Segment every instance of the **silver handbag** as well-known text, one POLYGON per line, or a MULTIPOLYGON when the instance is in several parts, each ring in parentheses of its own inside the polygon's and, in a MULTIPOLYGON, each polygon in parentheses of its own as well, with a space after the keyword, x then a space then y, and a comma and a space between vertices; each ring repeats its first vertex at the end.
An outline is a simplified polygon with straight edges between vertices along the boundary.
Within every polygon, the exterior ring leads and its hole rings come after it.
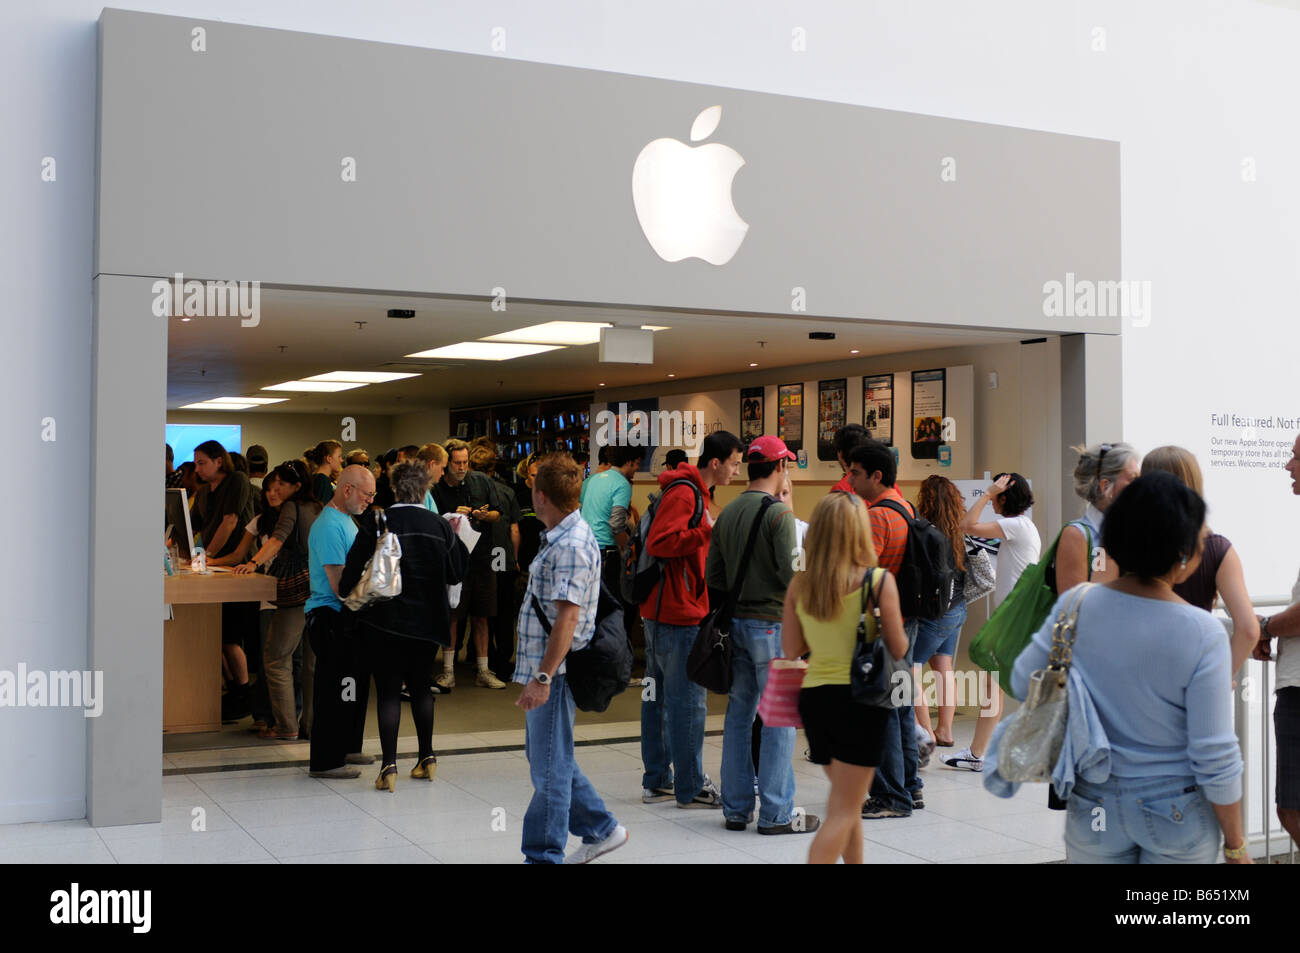
POLYGON ((1085 594, 1094 584, 1083 584, 1078 588, 1068 604, 1062 607, 1053 627, 1048 667, 1034 672, 1030 677, 1026 700, 1009 722, 1000 740, 997 755, 997 772, 1005 780, 1011 782, 1050 782, 1062 749, 1068 725, 1069 711, 1068 679, 1079 607, 1085 594))
POLYGON ((381 510, 376 510, 376 542, 374 552, 367 561, 357 582, 343 602, 351 610, 356 611, 374 603, 391 599, 401 594, 402 588, 400 565, 402 550, 397 535, 387 530, 386 521, 381 510))
POLYGON ((962 597, 967 605, 993 591, 996 585, 996 574, 987 550, 977 547, 972 550, 968 550, 966 560, 966 573, 962 597))

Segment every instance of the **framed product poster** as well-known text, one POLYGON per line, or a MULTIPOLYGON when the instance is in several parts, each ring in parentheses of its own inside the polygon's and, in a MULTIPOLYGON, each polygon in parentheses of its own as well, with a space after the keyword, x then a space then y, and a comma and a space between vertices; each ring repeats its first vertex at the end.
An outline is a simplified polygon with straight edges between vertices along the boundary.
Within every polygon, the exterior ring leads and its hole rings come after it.
POLYGON ((791 451, 797 453, 802 449, 803 411, 803 383, 782 385, 778 389, 778 404, 777 435, 791 451))
POLYGON ((847 421, 847 378, 818 381, 818 411, 817 456, 819 461, 835 461, 837 457, 833 442, 835 434, 847 421))
POLYGON ((938 459, 938 447, 942 442, 943 422, 946 406, 946 371, 941 369, 912 372, 912 428, 911 437, 913 459, 938 459))
POLYGON ((746 445, 763 434, 764 426, 764 400, 765 388, 761 386, 750 388, 741 388, 740 393, 741 415, 740 413, 741 427, 740 438, 746 445))
POLYGON ((880 441, 888 445, 893 445, 893 374, 873 376, 864 376, 863 381, 863 424, 869 437, 880 441))

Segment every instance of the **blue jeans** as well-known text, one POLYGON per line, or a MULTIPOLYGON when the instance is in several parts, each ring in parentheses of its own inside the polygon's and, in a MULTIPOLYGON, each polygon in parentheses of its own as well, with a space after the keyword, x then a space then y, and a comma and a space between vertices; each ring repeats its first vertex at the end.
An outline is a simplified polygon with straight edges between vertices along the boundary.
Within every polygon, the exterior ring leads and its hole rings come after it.
POLYGON ((915 664, 922 665, 930 661, 935 654, 955 656, 960 633, 967 615, 967 607, 964 602, 960 602, 937 620, 926 619, 918 620, 918 630, 913 649, 913 660, 915 664))
POLYGON ((1112 778, 1098 785, 1077 781, 1069 797, 1065 837, 1068 863, 1119 864, 1216 863, 1222 837, 1213 807, 1191 777, 1112 778))
MULTIPOLYGON (((888 710, 881 760, 872 782, 869 796, 893 809, 910 815, 913 808, 913 798, 919 795, 924 783, 918 776, 919 756, 915 733, 915 717, 913 705, 913 692, 909 690, 906 694, 906 704, 888 710)), ((905 657, 910 667, 919 627, 918 620, 912 619, 904 621, 904 629, 908 639, 908 650, 905 657)))
POLYGON ((702 756, 707 710, 707 690, 688 679, 686 662, 698 632, 698 626, 681 626, 644 620, 646 647, 646 677, 652 680, 644 691, 641 712, 641 745, 644 768, 643 789, 672 788, 676 771, 675 795, 678 803, 689 804, 704 785, 702 756))
MULTIPOLYGON (((759 700, 766 683, 770 661, 781 656, 781 623, 757 619, 734 618, 732 622, 733 659, 733 678, 724 725, 721 789, 724 815, 727 820, 749 822, 754 810, 754 767, 751 745, 751 734, 759 700)), ((760 797, 759 827, 781 826, 790 822, 795 793, 795 779, 792 762, 796 736, 795 728, 763 726, 762 730, 758 781, 760 797)))
POLYGON ((569 832, 580 836, 584 843, 594 843, 609 836, 618 824, 575 761, 573 731, 576 709, 564 675, 554 677, 547 703, 526 713, 526 755, 535 792, 526 811, 523 823, 522 850, 528 863, 562 863, 569 832))

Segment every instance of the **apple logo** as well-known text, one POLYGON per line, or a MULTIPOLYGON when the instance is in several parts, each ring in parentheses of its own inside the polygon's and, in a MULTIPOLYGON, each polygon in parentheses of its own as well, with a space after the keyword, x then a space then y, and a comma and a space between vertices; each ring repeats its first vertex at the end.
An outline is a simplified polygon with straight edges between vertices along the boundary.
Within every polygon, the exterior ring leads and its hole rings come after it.
MULTIPOLYGON (((715 142, 694 148, 676 139, 661 138, 648 143, 637 156, 632 175, 633 204, 643 232, 655 252, 668 263, 695 256, 718 267, 728 262, 743 242, 749 226, 737 213, 731 197, 732 180, 746 160, 730 147, 715 142)), ((713 134, 721 119, 721 105, 703 109, 692 125, 690 141, 697 142, 713 134)))

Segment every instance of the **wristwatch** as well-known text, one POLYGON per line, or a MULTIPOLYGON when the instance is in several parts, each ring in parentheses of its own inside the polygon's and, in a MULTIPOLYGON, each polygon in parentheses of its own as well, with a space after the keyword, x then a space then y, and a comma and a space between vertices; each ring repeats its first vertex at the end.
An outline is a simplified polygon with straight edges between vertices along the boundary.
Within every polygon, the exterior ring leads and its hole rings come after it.
POLYGON ((1269 622, 1271 621, 1271 617, 1257 616, 1260 623, 1261 635, 1261 639, 1270 639, 1271 637, 1268 630, 1269 622))
POLYGON ((544 671, 538 670, 533 677, 535 681, 542 685, 549 686, 552 681, 552 677, 544 671))
POLYGON ((1245 857, 1247 853, 1247 847, 1244 840, 1242 846, 1235 848, 1228 848, 1225 844, 1223 853, 1226 859, 1235 860, 1245 857))

